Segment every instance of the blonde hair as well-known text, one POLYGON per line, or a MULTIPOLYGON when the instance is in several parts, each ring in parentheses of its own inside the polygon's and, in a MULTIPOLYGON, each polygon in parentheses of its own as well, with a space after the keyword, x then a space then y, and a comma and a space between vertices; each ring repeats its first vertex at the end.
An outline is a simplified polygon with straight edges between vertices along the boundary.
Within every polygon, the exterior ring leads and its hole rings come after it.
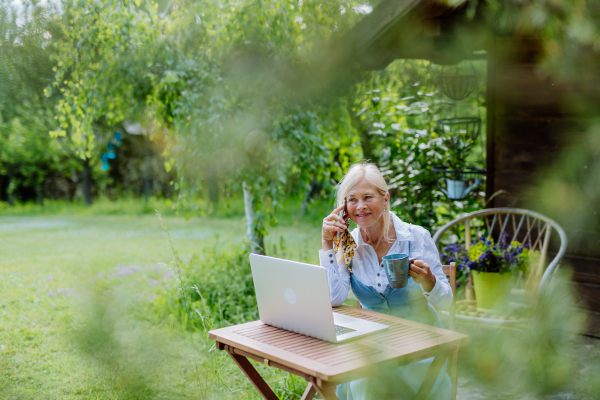
MULTIPOLYGON (((375 164, 364 161, 363 162, 352 165, 348 171, 336 187, 336 198, 338 206, 342 206, 349 192, 361 181, 365 180, 374 186, 382 197, 385 197, 388 192, 388 187, 385 179, 375 164)), ((383 214, 384 221, 383 226, 383 240, 389 242, 390 212, 388 204, 383 214)), ((340 248, 337 255, 338 264, 345 262, 340 248)))

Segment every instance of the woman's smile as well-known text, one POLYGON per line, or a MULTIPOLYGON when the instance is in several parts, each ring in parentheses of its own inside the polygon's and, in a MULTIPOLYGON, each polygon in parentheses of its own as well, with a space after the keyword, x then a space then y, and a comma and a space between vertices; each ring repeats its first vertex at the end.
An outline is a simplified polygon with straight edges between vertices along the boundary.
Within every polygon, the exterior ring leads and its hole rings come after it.
POLYGON ((356 213, 355 215, 357 219, 361 220, 366 218, 370 216, 372 214, 369 212, 364 212, 362 213, 356 213))

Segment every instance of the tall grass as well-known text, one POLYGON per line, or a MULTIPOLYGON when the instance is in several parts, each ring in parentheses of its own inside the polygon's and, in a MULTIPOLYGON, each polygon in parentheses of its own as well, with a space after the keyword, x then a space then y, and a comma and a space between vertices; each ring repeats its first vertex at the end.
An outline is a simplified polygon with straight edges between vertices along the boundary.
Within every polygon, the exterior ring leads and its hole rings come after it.
MULTIPOLYGON (((257 320, 258 314, 254 289, 249 262, 247 245, 235 249, 227 248, 220 250, 218 246, 206 250, 199 256, 195 256, 184 266, 176 252, 165 222, 157 210, 156 215, 162 223, 173 255, 171 270, 176 277, 177 287, 165 290, 156 294, 154 314, 161 320, 173 318, 187 331, 190 342, 200 339, 201 347, 205 349, 202 365, 193 364, 197 377, 197 387, 203 398, 253 398, 258 394, 248 387, 248 383, 225 352, 217 351, 214 342, 208 338, 208 331, 222 327, 257 320), (232 379, 232 375, 237 375, 237 379, 232 379)), ((273 389, 280 399, 293 400, 301 398, 307 383, 295 375, 266 368, 253 362, 266 378, 274 382, 273 389)), ((285 241, 271 247, 275 254, 286 253, 285 241)))

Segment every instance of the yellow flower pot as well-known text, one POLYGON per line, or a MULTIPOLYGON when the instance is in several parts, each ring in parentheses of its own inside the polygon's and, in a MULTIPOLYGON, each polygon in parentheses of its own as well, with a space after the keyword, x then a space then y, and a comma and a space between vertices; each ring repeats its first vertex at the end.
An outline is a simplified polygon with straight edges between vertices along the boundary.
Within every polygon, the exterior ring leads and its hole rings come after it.
POLYGON ((477 304, 478 309, 497 311, 501 312, 508 310, 508 304, 512 286, 512 281, 513 277, 511 273, 499 273, 472 271, 477 304))

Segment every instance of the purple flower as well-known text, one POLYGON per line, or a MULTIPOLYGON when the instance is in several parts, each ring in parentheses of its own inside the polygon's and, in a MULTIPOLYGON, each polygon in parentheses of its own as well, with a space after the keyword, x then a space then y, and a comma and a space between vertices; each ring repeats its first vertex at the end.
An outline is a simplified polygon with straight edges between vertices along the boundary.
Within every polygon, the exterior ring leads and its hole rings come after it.
POLYGON ((498 242, 498 246, 503 250, 508 248, 511 242, 510 239, 510 234, 509 234, 506 232, 504 232, 498 242))

